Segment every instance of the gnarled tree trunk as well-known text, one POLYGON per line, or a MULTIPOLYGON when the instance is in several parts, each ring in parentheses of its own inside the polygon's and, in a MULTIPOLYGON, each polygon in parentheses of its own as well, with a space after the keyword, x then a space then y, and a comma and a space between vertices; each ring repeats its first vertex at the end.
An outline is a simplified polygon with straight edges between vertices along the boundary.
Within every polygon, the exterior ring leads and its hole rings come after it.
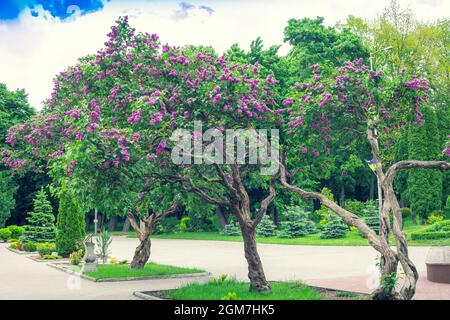
POLYGON ((256 230, 253 228, 245 225, 241 227, 243 236, 245 255, 248 265, 248 275, 250 282, 250 290, 260 292, 270 292, 271 288, 270 285, 266 279, 261 260, 259 254, 257 250, 256 237, 256 230))
MULTIPOLYGON (((163 212, 152 214, 148 212, 144 219, 132 212, 127 215, 131 225, 136 232, 140 243, 136 249, 133 259, 130 265, 130 269, 142 269, 148 261, 150 257, 151 251, 151 242, 150 235, 152 234, 155 224, 160 221, 164 219, 167 215, 173 214, 177 212, 182 208, 181 204, 177 202, 173 202, 167 210, 163 212), (139 220, 139 225, 138 223, 136 218, 140 219, 139 220)), ((139 202, 142 201, 138 198, 139 202)))
POLYGON ((150 257, 151 251, 151 240, 149 236, 145 237, 147 238, 141 239, 140 238, 140 243, 136 249, 133 258, 132 262, 130 264, 130 268, 133 269, 142 269, 148 261, 150 257))

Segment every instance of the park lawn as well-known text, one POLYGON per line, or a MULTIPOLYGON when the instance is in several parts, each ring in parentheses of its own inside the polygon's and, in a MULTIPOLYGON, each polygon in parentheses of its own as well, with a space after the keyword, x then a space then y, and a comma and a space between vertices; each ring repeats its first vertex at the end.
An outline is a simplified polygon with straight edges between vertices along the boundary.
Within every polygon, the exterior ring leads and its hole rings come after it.
MULTIPOLYGON (((265 244, 305 245, 338 246, 368 246, 369 244, 367 240, 360 235, 358 231, 349 231, 344 238, 332 239, 321 239, 319 233, 293 239, 273 237, 257 237, 257 242, 265 244)), ((218 232, 182 232, 178 233, 152 235, 151 238, 164 239, 202 240, 242 242, 242 236, 227 236, 223 235, 218 232)), ((411 233, 420 231, 427 227, 419 224, 413 224, 410 219, 404 219, 404 230, 408 237, 408 245, 413 246, 443 246, 450 245, 450 239, 427 240, 411 240, 411 233)), ((125 233, 121 232, 113 232, 114 235, 124 235, 134 239, 137 235, 133 232, 125 233)), ((391 236, 391 243, 394 244, 393 234, 391 236)))
POLYGON ((272 292, 268 294, 264 294, 256 292, 249 291, 249 283, 241 282, 232 279, 226 281, 217 283, 211 282, 200 284, 202 283, 192 283, 175 290, 168 291, 164 294, 170 299, 179 300, 221 300, 221 298, 228 295, 228 293, 235 293, 236 295, 235 299, 238 300, 321 300, 321 294, 312 288, 299 282, 271 282, 272 292))
POLYGON ((153 277, 173 275, 182 274, 187 274, 200 273, 205 272, 204 270, 192 268, 186 268, 167 265, 163 265, 154 263, 147 263, 143 269, 129 269, 128 265, 122 264, 118 264, 98 265, 97 267, 98 271, 94 272, 86 272, 85 275, 89 276, 98 280, 101 279, 128 278, 129 277, 153 277))

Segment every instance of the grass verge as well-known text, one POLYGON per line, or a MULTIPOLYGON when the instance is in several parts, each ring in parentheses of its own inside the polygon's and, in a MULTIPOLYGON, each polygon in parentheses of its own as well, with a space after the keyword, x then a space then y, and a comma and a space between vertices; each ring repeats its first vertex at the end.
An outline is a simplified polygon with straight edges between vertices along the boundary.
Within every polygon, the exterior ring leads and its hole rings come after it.
POLYGON ((239 282, 233 279, 222 282, 216 282, 212 281, 203 284, 197 283, 192 283, 178 289, 166 292, 167 298, 177 300, 220 300, 227 296, 231 296, 238 300, 319 300, 322 298, 319 292, 308 286, 299 282, 271 282, 272 292, 267 294, 249 291, 249 284, 245 282, 239 282))
POLYGON ((179 267, 167 265, 163 265, 154 263, 147 263, 143 269, 129 269, 127 265, 116 264, 108 265, 97 265, 97 272, 86 272, 85 275, 89 276, 98 280, 103 279, 115 279, 119 278, 140 277, 154 277, 175 275, 182 274, 189 274, 202 273, 206 271, 200 269, 179 267))

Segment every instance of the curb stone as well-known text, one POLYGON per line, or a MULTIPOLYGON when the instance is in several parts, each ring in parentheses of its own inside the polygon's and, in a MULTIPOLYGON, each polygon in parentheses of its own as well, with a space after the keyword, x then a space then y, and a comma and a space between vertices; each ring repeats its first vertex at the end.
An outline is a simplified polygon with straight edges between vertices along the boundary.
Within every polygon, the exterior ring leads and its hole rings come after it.
POLYGON ((38 254, 37 250, 36 252, 29 252, 21 251, 8 247, 6 247, 6 249, 17 254, 21 255, 25 255, 38 254))
POLYGON ((166 279, 189 278, 204 277, 212 275, 208 272, 195 273, 185 274, 163 275, 159 276, 133 277, 119 278, 113 278, 97 279, 93 277, 70 270, 64 267, 60 266, 56 263, 48 263, 48 266, 67 273, 80 276, 82 278, 95 282, 118 282, 127 281, 150 280, 166 279))
POLYGON ((142 292, 136 291, 132 293, 134 294, 133 295, 141 299, 146 300, 154 300, 152 301, 167 300, 155 296, 146 294, 142 292))

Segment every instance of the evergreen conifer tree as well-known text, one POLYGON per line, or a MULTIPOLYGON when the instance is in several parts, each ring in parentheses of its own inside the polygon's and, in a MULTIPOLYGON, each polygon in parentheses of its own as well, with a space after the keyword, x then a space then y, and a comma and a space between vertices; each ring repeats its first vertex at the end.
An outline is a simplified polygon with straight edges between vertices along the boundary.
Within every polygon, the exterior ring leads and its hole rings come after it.
POLYGON ((49 201, 48 201, 46 192, 42 188, 38 192, 33 202, 33 211, 29 213, 27 220, 29 224, 25 226, 23 237, 25 241, 30 242, 54 242, 55 240, 56 229, 54 224, 55 218, 52 212, 52 207, 49 201))

